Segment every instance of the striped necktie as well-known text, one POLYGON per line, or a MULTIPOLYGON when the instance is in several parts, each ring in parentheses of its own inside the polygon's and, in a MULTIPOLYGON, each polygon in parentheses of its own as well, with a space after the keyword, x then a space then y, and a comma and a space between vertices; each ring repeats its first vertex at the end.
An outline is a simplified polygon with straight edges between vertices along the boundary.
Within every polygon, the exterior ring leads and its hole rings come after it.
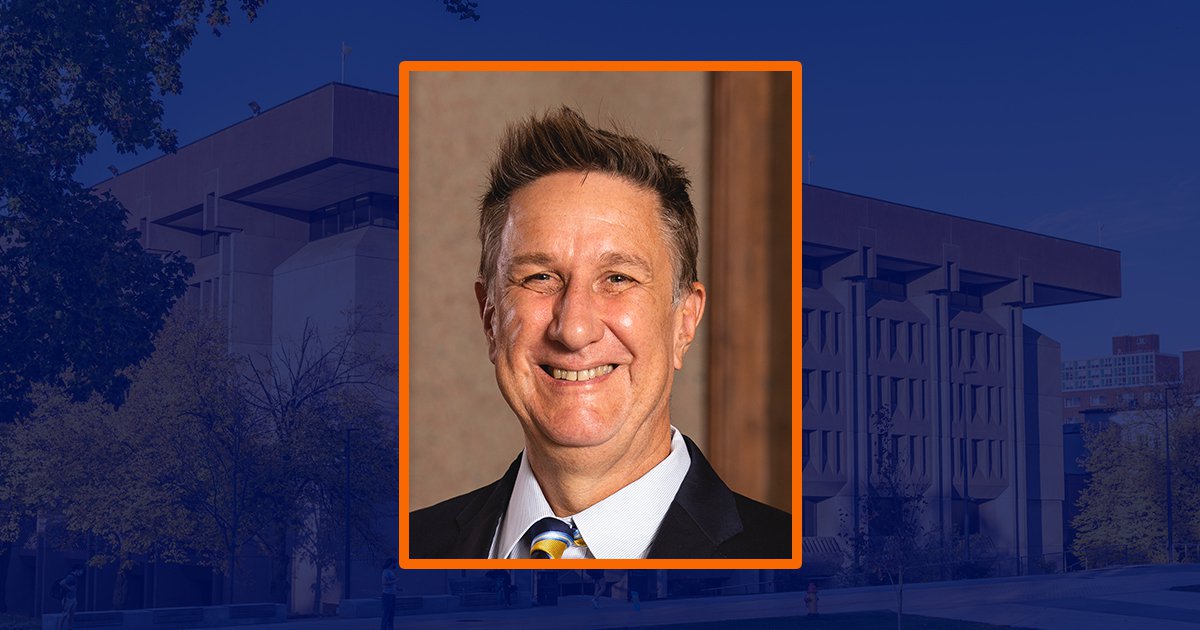
POLYGON ((530 558, 545 558, 560 559, 567 548, 574 544, 573 529, 566 523, 556 518, 550 517, 545 517, 535 523, 529 531, 531 541, 530 548, 530 558))

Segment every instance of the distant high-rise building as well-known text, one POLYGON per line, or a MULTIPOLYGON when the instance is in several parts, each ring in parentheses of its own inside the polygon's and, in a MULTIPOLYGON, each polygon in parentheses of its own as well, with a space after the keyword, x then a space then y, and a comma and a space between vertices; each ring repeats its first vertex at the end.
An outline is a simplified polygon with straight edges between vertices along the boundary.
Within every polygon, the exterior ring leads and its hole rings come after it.
POLYGON ((1200 350, 1191 350, 1182 352, 1182 378, 1184 387, 1193 392, 1200 392, 1200 350))
MULTIPOLYGON (((1108 356, 1070 360, 1062 362, 1062 381, 1064 421, 1071 422, 1081 421, 1083 412, 1094 410, 1115 410, 1133 408, 1158 400, 1160 386, 1180 384, 1181 378, 1181 356, 1161 352, 1159 334, 1112 337, 1113 354, 1108 356)), ((1200 362, 1200 352, 1194 357, 1193 362, 1200 362)))

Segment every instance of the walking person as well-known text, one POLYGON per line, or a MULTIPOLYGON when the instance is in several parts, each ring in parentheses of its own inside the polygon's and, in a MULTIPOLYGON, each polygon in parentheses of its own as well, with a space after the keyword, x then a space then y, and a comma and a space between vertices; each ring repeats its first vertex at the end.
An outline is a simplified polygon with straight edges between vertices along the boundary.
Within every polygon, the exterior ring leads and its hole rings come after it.
POLYGON ((381 578, 382 594, 381 593, 382 613, 380 630, 394 630, 394 620, 398 578, 398 569, 397 558, 388 558, 383 567, 381 578))
POLYGON ((72 630, 75 612, 77 607, 77 595, 79 580, 83 574, 82 569, 75 569, 67 574, 58 584, 61 593, 62 613, 57 625, 58 630, 72 630))
POLYGON ((605 586, 605 571, 600 569, 589 569, 586 573, 593 580, 594 586, 594 592, 591 604, 594 609, 599 609, 599 601, 605 586))

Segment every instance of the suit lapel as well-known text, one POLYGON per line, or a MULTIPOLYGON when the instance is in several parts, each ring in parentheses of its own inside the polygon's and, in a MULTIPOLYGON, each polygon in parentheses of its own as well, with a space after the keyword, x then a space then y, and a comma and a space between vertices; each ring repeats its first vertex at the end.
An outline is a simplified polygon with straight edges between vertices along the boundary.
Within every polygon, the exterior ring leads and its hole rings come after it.
POLYGON ((519 469, 520 457, 519 455, 502 478, 493 484, 490 492, 479 501, 467 505, 456 517, 459 533, 451 557, 466 558, 488 558, 497 526, 507 507, 519 469))
MULTIPOLYGON (((720 551, 720 545, 744 530, 732 492, 719 477, 695 444, 684 435, 691 465, 671 505, 647 554, 647 558, 720 558, 726 555, 720 551)), ((520 459, 519 455, 502 478, 493 484, 488 493, 465 507, 455 518, 459 533, 450 557, 465 558, 488 558, 497 526, 507 508, 519 469, 520 459)))
POLYGON ((693 442, 684 435, 691 462, 691 466, 672 503, 647 554, 647 558, 715 558, 726 557, 719 548, 722 543, 744 530, 732 492, 719 477, 693 442))

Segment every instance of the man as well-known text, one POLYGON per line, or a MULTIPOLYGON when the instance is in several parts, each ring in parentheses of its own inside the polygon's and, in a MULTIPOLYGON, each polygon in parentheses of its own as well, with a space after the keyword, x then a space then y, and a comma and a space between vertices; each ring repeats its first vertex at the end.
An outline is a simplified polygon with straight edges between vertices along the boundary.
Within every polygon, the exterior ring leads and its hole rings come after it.
POLYGON ((669 402, 675 369, 680 369, 704 312, 706 290, 697 277, 698 233, 684 168, 639 139, 594 128, 566 107, 509 129, 493 165, 480 213, 481 264, 475 290, 499 389, 521 424, 526 448, 498 482, 410 515, 410 548, 412 557, 443 558, 575 557, 580 558, 790 558, 790 515, 729 491, 694 444, 671 425, 669 402))
POLYGON ((397 572, 398 566, 396 558, 388 558, 383 565, 381 576, 381 630, 393 630, 394 626, 395 608, 398 578, 397 572))
POLYGON ((58 620, 57 626, 58 630, 71 630, 74 626, 74 617, 77 607, 77 594, 79 581, 83 574, 82 569, 73 569, 58 583, 62 593, 61 603, 62 607, 62 613, 58 620))

